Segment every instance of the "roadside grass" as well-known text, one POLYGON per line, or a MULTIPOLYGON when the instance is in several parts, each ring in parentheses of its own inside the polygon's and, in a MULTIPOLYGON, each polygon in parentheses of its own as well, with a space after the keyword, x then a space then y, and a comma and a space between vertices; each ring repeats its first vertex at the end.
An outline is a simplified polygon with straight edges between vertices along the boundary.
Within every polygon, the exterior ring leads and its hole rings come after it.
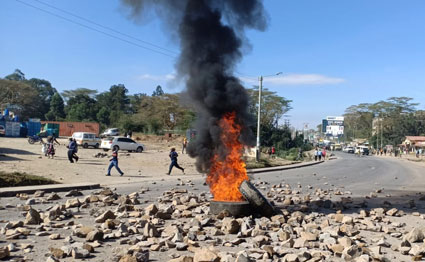
POLYGON ((261 158, 259 162, 255 162, 255 158, 250 158, 245 161, 246 167, 246 169, 250 169, 261 168, 270 167, 283 166, 298 163, 302 162, 300 161, 292 161, 280 158, 272 158, 264 157, 266 158, 261 158))
POLYGON ((34 175, 30 175, 25 173, 15 172, 10 173, 2 171, 0 171, 0 188, 3 187, 27 186, 37 185, 58 184, 60 184, 59 183, 53 180, 46 178, 34 175))

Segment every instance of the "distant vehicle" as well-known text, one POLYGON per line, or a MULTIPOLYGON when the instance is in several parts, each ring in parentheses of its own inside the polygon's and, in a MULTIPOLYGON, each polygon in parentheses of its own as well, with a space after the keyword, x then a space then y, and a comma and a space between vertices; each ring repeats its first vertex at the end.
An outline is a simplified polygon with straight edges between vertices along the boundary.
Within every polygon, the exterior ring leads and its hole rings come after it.
POLYGON ((33 135, 35 136, 29 136, 28 138, 28 142, 29 144, 33 144, 37 142, 43 143, 43 141, 41 137, 37 135, 33 135))
POLYGON ((369 155, 369 148, 364 146, 358 146, 357 148, 356 146, 355 153, 358 154, 360 153, 362 155, 369 155))
POLYGON ((344 148, 343 151, 344 152, 349 153, 353 153, 351 154, 355 153, 355 148, 350 146, 348 146, 344 148))
POLYGON ((2 125, 0 125, 0 136, 5 136, 5 127, 2 125))
POLYGON ((119 129, 117 128, 110 128, 106 129, 100 136, 103 137, 118 136, 119 136, 119 129))
POLYGON ((95 133, 83 132, 74 132, 71 137, 75 139, 78 146, 82 146, 83 148, 87 148, 90 146, 91 146, 98 149, 101 143, 101 139, 99 138, 97 138, 95 133))
POLYGON ((134 151, 139 153, 143 152, 145 148, 143 144, 138 143, 133 140, 129 138, 121 137, 106 137, 108 138, 103 139, 101 144, 101 148, 105 151, 112 150, 125 150, 130 152, 134 151))
POLYGON ((341 151, 342 149, 342 148, 341 144, 335 144, 330 147, 333 148, 333 150, 337 151, 341 151))

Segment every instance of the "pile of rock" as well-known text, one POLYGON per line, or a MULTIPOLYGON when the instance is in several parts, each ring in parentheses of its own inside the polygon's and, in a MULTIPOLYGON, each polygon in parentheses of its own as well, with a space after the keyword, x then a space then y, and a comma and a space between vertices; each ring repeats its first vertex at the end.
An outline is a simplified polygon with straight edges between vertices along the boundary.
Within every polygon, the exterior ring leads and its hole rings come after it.
MULTIPOLYGON (((264 183, 257 183, 258 188, 266 190, 266 194, 279 208, 279 214, 269 217, 252 217, 234 218, 222 213, 218 215, 211 215, 209 211, 210 194, 205 192, 194 194, 182 188, 177 188, 164 192, 158 200, 146 205, 140 199, 147 189, 122 196, 108 187, 85 196, 80 191, 70 191, 65 195, 69 198, 60 204, 61 198, 54 193, 48 195, 38 192, 31 204, 20 205, 16 208, 25 214, 25 220, 9 221, 1 228, 0 233, 8 241, 47 236, 54 241, 63 241, 64 245, 51 245, 46 256, 48 261, 56 261, 68 257, 88 260, 97 256, 96 252, 111 252, 113 256, 110 261, 129 262, 145 262, 153 257, 172 262, 215 262, 278 261, 285 262, 324 261, 392 261, 396 258, 419 260, 425 255, 424 234, 422 228, 408 226, 399 219, 407 215, 401 210, 394 208, 380 208, 354 210, 365 205, 363 201, 356 203, 348 197, 343 197, 337 202, 330 201, 330 195, 342 196, 351 194, 340 190, 325 190, 306 187, 313 192, 302 194, 301 184, 294 190, 288 184, 268 185, 264 183), (83 216, 90 216, 91 223, 82 224, 75 221, 83 216), (45 210, 39 210, 34 207, 39 203, 52 203, 45 210), (343 211, 350 208, 350 212, 344 215, 343 211), (324 207, 333 208, 322 212, 324 207)), ((0 247, 0 259, 9 257, 20 250, 27 254, 37 250, 37 245, 11 245, 0 247)), ((23 197, 23 201, 29 201, 29 197, 23 197)))

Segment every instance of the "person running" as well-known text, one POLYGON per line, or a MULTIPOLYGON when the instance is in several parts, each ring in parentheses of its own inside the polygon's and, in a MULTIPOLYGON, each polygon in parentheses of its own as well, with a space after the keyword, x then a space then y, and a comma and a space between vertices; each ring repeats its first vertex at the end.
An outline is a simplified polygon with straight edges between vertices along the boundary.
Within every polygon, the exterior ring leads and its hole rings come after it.
POLYGON ((186 137, 185 136, 182 142, 182 154, 184 154, 186 150, 187 146, 187 144, 188 142, 186 137))
POLYGON ((111 172, 110 174, 112 168, 115 167, 120 174, 120 176, 123 176, 124 174, 121 170, 118 165, 118 150, 116 150, 112 152, 112 159, 110 159, 110 163, 108 168, 108 172, 106 176, 111 176, 111 172))
POLYGON ((173 167, 175 166, 176 168, 181 169, 184 175, 184 168, 180 167, 178 164, 177 160, 178 154, 175 150, 175 148, 171 148, 170 154, 169 155, 171 162, 170 167, 169 165, 169 170, 167 174, 168 175, 170 175, 173 167))
POLYGON ((80 158, 76 155, 77 149, 78 151, 77 146, 75 139, 71 138, 69 138, 69 144, 67 145, 68 151, 67 153, 70 163, 74 163, 74 158, 77 163, 79 159, 80 158))

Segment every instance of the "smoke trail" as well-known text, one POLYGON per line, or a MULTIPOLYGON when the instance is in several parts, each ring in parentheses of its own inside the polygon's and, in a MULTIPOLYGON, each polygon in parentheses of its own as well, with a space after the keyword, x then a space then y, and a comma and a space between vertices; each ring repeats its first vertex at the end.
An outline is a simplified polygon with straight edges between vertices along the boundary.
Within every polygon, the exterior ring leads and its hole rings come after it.
POLYGON ((197 111, 197 119, 196 128, 198 133, 195 141, 189 144, 188 152, 191 157, 196 157, 196 167, 199 172, 208 172, 215 154, 222 158, 228 153, 220 138, 221 130, 218 123, 225 113, 235 112, 238 125, 242 126, 242 131, 239 139, 243 144, 253 146, 255 143, 251 128, 254 122, 248 110, 249 98, 244 88, 236 77, 232 75, 235 65, 242 57, 242 48, 247 45, 244 33, 245 29, 250 28, 264 30, 266 26, 266 18, 261 0, 122 0, 125 6, 130 6, 133 18, 143 15, 152 10, 165 21, 172 31, 177 31, 180 41, 181 53, 176 66, 178 74, 186 79, 187 94, 197 111))

